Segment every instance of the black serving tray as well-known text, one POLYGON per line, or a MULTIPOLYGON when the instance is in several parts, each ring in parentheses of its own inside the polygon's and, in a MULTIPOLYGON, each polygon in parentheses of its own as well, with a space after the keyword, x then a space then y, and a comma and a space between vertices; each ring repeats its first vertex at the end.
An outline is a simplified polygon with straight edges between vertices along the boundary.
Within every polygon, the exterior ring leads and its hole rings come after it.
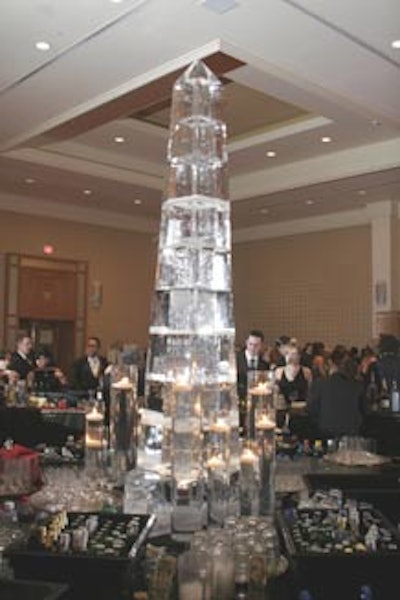
POLYGON ((109 555, 91 551, 82 552, 72 551, 62 552, 58 550, 47 550, 38 547, 36 539, 32 534, 23 545, 12 545, 6 551, 16 578, 67 583, 72 591, 68 598, 78 599, 95 595, 97 600, 101 598, 119 598, 120 591, 129 587, 134 579, 137 560, 141 554, 148 536, 155 522, 155 515, 112 514, 108 513, 84 513, 68 512, 69 523, 68 530, 73 529, 75 524, 81 519, 96 515, 99 520, 99 527, 103 527, 109 531, 119 527, 121 529, 134 518, 138 523, 137 533, 127 537, 124 546, 120 548, 117 555, 109 555))
POLYGON ((47 582, 29 581, 14 580, 0 579, 0 596, 1 600, 64 600, 68 587, 63 584, 56 584, 47 582))
MULTIPOLYGON (((322 553, 304 550, 297 545, 292 534, 292 528, 286 517, 283 511, 277 513, 277 519, 283 545, 296 581, 297 589, 309 589, 313 595, 313 600, 352 600, 359 597, 361 585, 369 585, 373 590, 373 600, 398 600, 398 595, 393 595, 396 590, 400 565, 400 550, 385 551, 345 553, 341 551, 332 551, 328 553, 322 553)), ((400 542, 399 534, 396 529, 380 511, 372 509, 373 514, 379 519, 381 525, 391 532, 394 541, 400 542)), ((324 513, 324 509, 302 509, 297 512, 306 512, 310 514, 314 512, 324 513)))

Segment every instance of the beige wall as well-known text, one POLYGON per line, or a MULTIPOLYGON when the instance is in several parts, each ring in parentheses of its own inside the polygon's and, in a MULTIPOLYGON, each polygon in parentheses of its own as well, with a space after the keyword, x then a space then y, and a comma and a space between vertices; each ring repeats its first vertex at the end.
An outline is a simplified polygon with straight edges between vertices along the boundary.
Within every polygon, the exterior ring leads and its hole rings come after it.
POLYGON ((400 310, 400 219, 396 218, 392 220, 392 254, 391 258, 392 276, 392 294, 393 310, 400 310))
MULTIPOLYGON (((250 327, 262 327, 269 343, 282 333, 296 336, 302 341, 321 339, 329 343, 363 344, 371 337, 371 250, 369 225, 345 229, 236 244, 233 249, 233 270, 235 315, 238 340, 242 340, 250 327)), ((89 262, 89 281, 98 280, 103 283, 103 303, 99 310, 88 307, 88 332, 102 337, 104 348, 117 339, 137 341, 141 345, 147 345, 151 293, 154 277, 156 246, 154 236, 71 222, 0 212, 0 252, 13 252, 40 255, 44 243, 52 243, 56 249, 54 257, 84 260, 89 262)), ((393 283, 400 282, 400 266, 396 263, 393 283)), ((398 233, 395 244, 400 238, 400 221, 396 222, 398 233)))
POLYGON ((0 212, 0 252, 14 252, 22 254, 42 255, 42 248, 45 243, 51 243, 55 249, 54 257, 88 261, 89 273, 88 282, 95 280, 101 281, 103 288, 103 301, 100 309, 94 309, 88 306, 87 319, 87 333, 101 337, 104 351, 115 340, 135 341, 141 345, 147 345, 151 291, 153 286, 156 246, 153 236, 91 225, 4 212, 0 212))
POLYGON ((250 327, 262 328, 269 344, 281 333, 297 337, 301 342, 321 340, 331 345, 337 343, 364 345, 371 336, 371 246, 369 225, 344 229, 237 244, 233 254, 236 327, 239 340, 243 340, 250 327))

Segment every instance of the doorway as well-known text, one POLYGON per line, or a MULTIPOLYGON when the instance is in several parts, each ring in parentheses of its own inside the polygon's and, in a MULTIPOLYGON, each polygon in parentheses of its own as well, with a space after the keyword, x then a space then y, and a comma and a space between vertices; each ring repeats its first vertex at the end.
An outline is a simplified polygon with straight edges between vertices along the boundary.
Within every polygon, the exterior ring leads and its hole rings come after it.
POLYGON ((36 349, 44 345, 52 352, 56 364, 68 375, 74 358, 82 354, 85 342, 87 294, 87 262, 12 254, 0 255, 0 280, 4 282, 4 296, 0 298, 0 310, 3 303, 4 318, 4 329, 0 331, 0 346, 13 351, 17 335, 21 330, 32 337, 36 349))

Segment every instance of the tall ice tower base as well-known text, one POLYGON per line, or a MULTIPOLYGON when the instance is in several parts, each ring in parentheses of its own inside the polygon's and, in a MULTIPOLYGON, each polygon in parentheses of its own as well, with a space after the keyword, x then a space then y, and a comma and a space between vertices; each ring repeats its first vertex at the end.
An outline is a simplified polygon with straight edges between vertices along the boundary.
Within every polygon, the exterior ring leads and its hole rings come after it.
POLYGON ((170 464, 172 485, 172 530, 176 532, 191 532, 204 526, 206 517, 221 520, 233 509, 229 497, 230 478, 238 468, 238 407, 236 395, 236 368, 234 346, 235 335, 231 286, 231 238, 230 205, 226 198, 226 127, 221 118, 221 83, 202 62, 196 62, 187 69, 174 85, 168 153, 169 169, 168 196, 162 207, 155 289, 153 299, 147 372, 147 381, 162 384, 164 423, 162 456, 166 467, 170 464), (206 507, 209 486, 219 492, 212 494, 214 506, 206 507))

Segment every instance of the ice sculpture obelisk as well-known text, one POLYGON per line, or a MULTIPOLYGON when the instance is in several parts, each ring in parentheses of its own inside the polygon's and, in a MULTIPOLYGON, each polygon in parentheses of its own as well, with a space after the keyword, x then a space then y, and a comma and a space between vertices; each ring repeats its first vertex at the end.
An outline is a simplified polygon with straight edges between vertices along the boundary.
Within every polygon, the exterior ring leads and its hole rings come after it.
POLYGON ((234 346, 235 335, 231 286, 231 238, 230 205, 227 199, 227 174, 226 127, 221 118, 221 83, 203 62, 194 62, 174 84, 168 150, 169 173, 167 197, 162 206, 156 277, 150 331, 150 344, 147 367, 147 381, 162 383, 164 419, 163 460, 171 463, 172 491, 172 531, 192 531, 204 526, 205 487, 210 473, 226 479, 238 463, 238 414, 236 394, 236 368, 234 346))

